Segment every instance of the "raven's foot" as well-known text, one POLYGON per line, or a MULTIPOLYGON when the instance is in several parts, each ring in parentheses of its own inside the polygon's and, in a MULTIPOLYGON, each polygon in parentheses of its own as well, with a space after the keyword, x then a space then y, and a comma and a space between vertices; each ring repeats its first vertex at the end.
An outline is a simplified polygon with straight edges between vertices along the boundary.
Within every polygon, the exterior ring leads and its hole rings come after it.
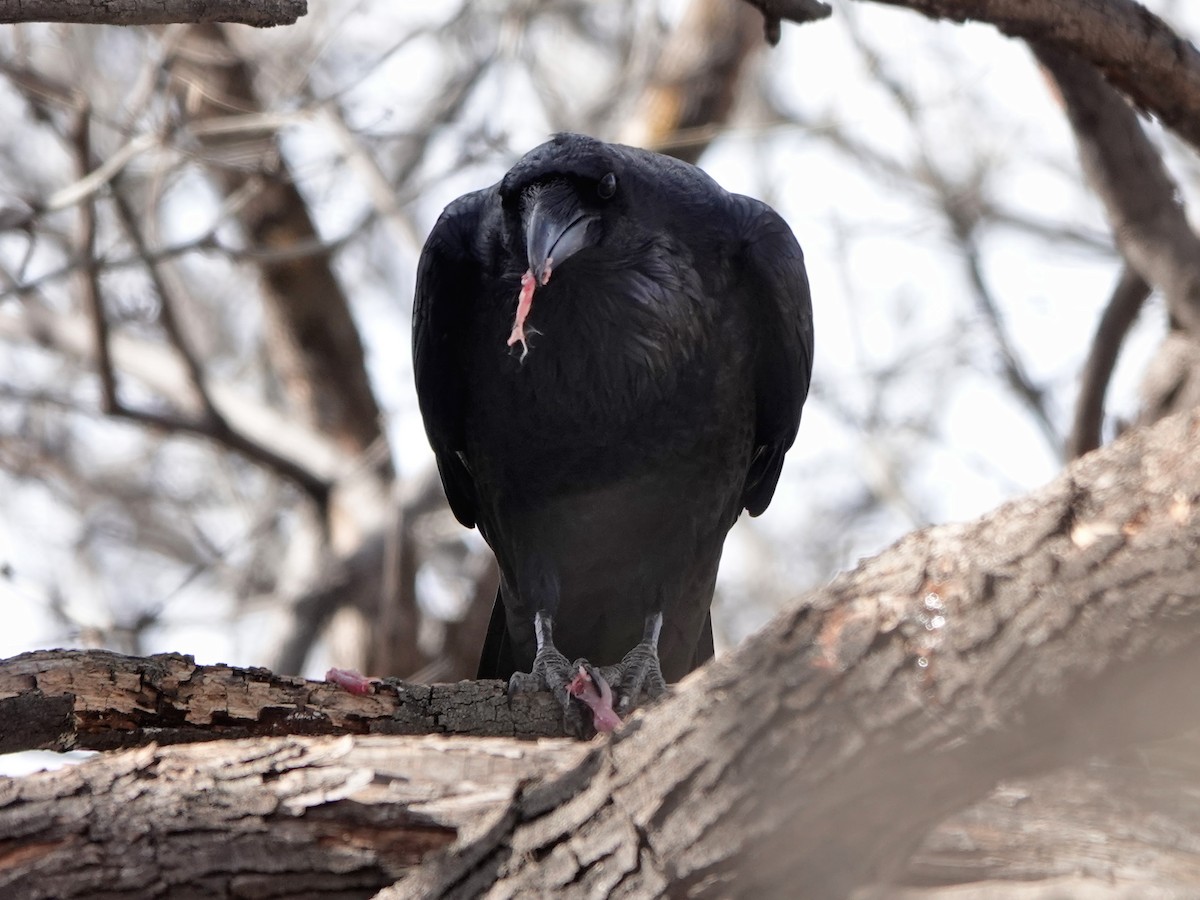
POLYGON ((508 690, 510 694, 539 691, 549 689, 564 707, 569 706, 570 696, 567 688, 574 674, 574 667, 553 643, 553 623, 551 617, 544 615, 540 611, 535 614, 534 622, 537 650, 531 673, 517 672, 510 677, 508 690))
POLYGON ((612 730, 620 721, 611 707, 611 691, 591 666, 582 660, 571 664, 553 643, 553 622, 551 617, 539 611, 535 615, 534 623, 537 649, 531 673, 516 672, 510 678, 508 688, 509 694, 550 690, 564 711, 564 726, 567 733, 584 736, 585 729, 581 710, 583 703, 593 710, 593 724, 596 730, 612 730), (577 697, 581 703, 572 702, 577 697))
POLYGON ((613 686, 620 698, 616 710, 623 717, 639 704, 639 699, 644 695, 646 700, 653 700, 667 693, 667 684, 662 673, 658 652, 658 643, 663 620, 661 611, 647 617, 642 641, 629 651, 619 664, 600 668, 598 675, 606 683, 613 686))

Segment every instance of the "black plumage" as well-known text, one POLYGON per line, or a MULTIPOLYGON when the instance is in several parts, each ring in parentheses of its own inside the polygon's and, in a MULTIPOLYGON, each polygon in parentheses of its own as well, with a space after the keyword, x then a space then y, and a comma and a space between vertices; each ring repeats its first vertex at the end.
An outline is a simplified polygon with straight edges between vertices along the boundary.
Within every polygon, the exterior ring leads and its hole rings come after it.
POLYGON ((497 556, 503 579, 479 671, 481 677, 507 677, 535 663, 535 611, 553 621, 553 641, 566 657, 614 664, 644 637, 647 621, 662 612, 658 647, 663 676, 674 682, 713 654, 709 611, 723 540, 742 509, 759 515, 771 500, 808 391, 813 354, 812 315, 802 251, 784 221, 764 203, 725 191, 698 168, 661 155, 566 133, 531 151, 496 185, 461 197, 446 209, 427 240, 419 266, 414 314, 414 366, 420 406, 452 511, 465 526, 477 525, 497 556), (526 316, 518 315, 518 299, 531 300, 526 316))

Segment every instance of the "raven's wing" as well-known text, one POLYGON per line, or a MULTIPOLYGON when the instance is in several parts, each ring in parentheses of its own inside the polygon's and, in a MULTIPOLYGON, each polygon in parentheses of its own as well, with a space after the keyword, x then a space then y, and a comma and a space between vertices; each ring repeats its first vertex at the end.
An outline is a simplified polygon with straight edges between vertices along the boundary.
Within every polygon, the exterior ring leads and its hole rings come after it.
POLYGON ((809 287, 801 249, 786 222, 769 207, 759 201, 739 195, 733 198, 737 204, 743 239, 740 256, 740 271, 752 308, 758 337, 755 380, 756 404, 756 446, 743 491, 743 505, 754 517, 766 510, 776 488, 785 454, 795 439, 810 382, 813 358, 813 319, 809 287))
POLYGON ((474 482, 462 455, 464 444, 465 367, 462 359, 466 337, 465 329, 476 294, 482 289, 482 267, 476 237, 490 189, 465 195, 448 206, 436 223, 423 248, 418 267, 412 329, 414 376, 419 404, 449 504, 458 521, 471 528, 476 522, 477 504, 474 482))

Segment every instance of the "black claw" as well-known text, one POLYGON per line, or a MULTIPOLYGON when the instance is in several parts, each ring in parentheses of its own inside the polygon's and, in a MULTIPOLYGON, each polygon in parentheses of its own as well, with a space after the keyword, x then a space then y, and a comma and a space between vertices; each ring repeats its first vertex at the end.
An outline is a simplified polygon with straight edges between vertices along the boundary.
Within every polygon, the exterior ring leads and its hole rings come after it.
POLYGON ((642 641, 629 651, 619 664, 602 669, 601 674, 612 685, 619 699, 616 708, 621 715, 625 715, 638 704, 643 696, 646 700, 653 700, 668 692, 658 656, 657 645, 663 617, 659 612, 647 617, 642 641))
POLYGON ((510 695, 549 690, 563 709, 565 733, 579 737, 590 737, 582 711, 582 705, 572 697, 568 689, 580 665, 591 666, 585 660, 570 663, 553 643, 553 623, 551 617, 538 612, 535 616, 534 624, 538 647, 531 673, 516 672, 509 678, 508 691, 510 695))
MULTIPOLYGON (((586 737, 584 722, 598 722, 607 731, 619 724, 615 714, 623 717, 643 700, 654 700, 666 693, 668 688, 662 674, 657 648, 662 622, 661 612, 647 617, 643 639, 615 666, 596 667, 583 658, 570 663, 554 645, 552 618, 539 612, 534 617, 538 647, 531 673, 514 673, 509 680, 509 694, 550 690, 564 710, 564 725, 568 733, 586 737), (592 681, 591 687, 583 683, 584 693, 578 697, 572 696, 572 685, 581 670, 592 681), (601 702, 596 692, 610 689, 616 702, 609 710, 607 697, 601 702), (586 705, 591 714, 585 718, 582 711, 586 705), (584 696, 591 690, 590 701, 584 696)), ((575 694, 581 691, 576 683, 575 694)))

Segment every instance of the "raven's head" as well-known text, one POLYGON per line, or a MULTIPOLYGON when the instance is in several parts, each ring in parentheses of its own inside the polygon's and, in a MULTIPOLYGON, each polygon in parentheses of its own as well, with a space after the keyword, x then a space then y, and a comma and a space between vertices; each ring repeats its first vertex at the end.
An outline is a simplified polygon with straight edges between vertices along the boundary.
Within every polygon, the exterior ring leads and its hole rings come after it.
MULTIPOLYGON (((536 290, 550 282, 553 273, 575 256, 581 264, 585 255, 604 268, 625 273, 634 262, 647 260, 647 246, 664 246, 663 239, 684 222, 689 234, 696 235, 711 217, 713 197, 724 193, 707 175, 690 165, 646 150, 608 143, 578 134, 560 134, 526 154, 501 180, 498 191, 503 212, 505 250, 518 267, 528 266, 521 280, 521 289, 508 346, 522 345, 522 361, 528 352, 524 325, 536 290)), ((656 275, 669 274, 665 262, 656 275)))
POLYGON ((546 285, 553 271, 576 254, 603 241, 612 221, 616 218, 623 162, 617 148, 581 135, 562 134, 531 151, 506 175, 499 186, 511 242, 519 245, 536 285, 546 285))

